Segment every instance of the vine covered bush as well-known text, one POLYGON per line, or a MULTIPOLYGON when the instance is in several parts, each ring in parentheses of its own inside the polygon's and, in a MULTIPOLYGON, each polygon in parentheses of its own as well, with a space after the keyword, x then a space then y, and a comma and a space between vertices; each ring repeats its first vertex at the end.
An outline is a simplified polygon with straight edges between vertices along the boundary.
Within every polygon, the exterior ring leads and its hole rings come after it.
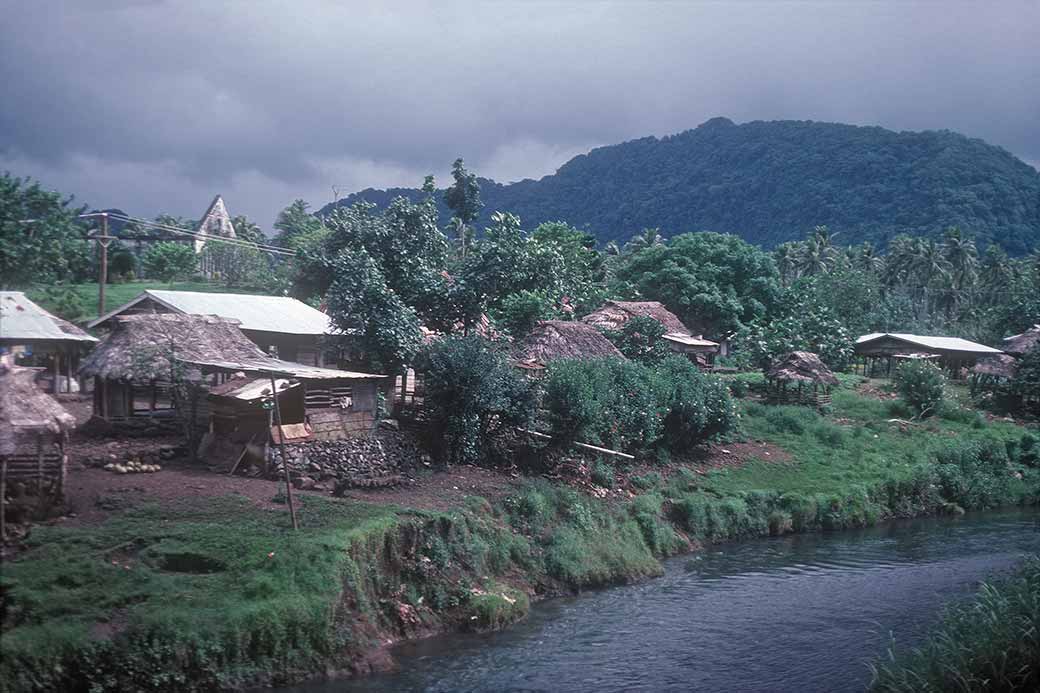
POLYGON ((923 418, 936 412, 944 397, 946 379, 939 367, 927 360, 911 360, 899 366, 895 376, 895 380, 898 391, 903 399, 911 408, 917 416, 923 418))

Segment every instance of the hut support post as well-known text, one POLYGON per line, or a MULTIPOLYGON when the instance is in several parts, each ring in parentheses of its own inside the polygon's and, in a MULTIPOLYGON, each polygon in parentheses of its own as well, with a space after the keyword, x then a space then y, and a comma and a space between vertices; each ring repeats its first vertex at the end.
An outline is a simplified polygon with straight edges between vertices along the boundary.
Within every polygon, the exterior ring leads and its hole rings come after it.
POLYGON ((6 540, 6 488, 7 466, 7 459, 5 456, 0 462, 0 547, 6 540))
POLYGON ((284 477, 285 479, 288 504, 290 512, 292 525, 294 530, 298 530, 298 523, 294 505, 292 484, 291 482, 288 463, 284 445, 284 434, 282 426, 282 420, 278 398, 278 392, 274 373, 272 371, 270 378, 274 408, 274 414, 279 436, 278 444, 283 467, 284 477))

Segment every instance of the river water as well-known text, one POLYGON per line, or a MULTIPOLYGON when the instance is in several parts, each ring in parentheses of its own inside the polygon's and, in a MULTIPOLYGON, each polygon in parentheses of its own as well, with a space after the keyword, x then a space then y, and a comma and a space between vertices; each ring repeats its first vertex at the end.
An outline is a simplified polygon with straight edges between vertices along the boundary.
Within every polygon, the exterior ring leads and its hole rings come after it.
POLYGON ((637 584, 539 603, 526 620, 499 634, 443 636, 401 646, 393 652, 401 670, 362 679, 305 685, 291 690, 301 693, 341 693, 361 691, 760 691, 764 692, 863 691, 871 679, 867 663, 884 652, 893 636, 899 645, 914 644, 936 620, 944 604, 972 594, 981 579, 1014 566, 1026 554, 1040 552, 1040 515, 1030 510, 900 522, 862 531, 802 535, 725 545, 668 561, 664 577, 637 584))

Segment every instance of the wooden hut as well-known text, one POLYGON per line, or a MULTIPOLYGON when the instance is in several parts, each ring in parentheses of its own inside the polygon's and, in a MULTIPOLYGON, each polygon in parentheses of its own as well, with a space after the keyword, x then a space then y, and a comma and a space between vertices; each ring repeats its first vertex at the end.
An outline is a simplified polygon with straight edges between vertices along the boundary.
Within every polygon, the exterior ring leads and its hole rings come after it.
POLYGON ((831 404, 830 388, 839 382, 831 370, 812 352, 794 351, 779 359, 765 374, 769 384, 770 399, 779 403, 787 403, 810 404, 814 406, 823 406, 831 404))
POLYGON ((998 354, 998 355, 982 357, 976 363, 971 372, 971 391, 973 395, 979 390, 991 390, 1007 383, 1014 379, 1017 371, 1018 361, 1015 357, 1007 354, 998 354))
POLYGON ((658 322, 664 329, 665 333, 662 337, 667 343, 671 350, 684 355, 704 367, 711 367, 714 363, 715 356, 721 353, 721 346, 719 342, 705 339, 702 334, 695 334, 674 314, 666 309, 659 301, 624 301, 610 300, 599 309, 586 316, 581 320, 602 330, 617 331, 622 329, 627 322, 636 317, 649 317, 658 322))
POLYGON ((613 357, 624 358, 620 351, 592 325, 584 322, 575 322, 550 320, 538 322, 528 335, 514 346, 513 359, 516 366, 523 369, 535 377, 552 361, 566 359, 586 359, 604 357, 613 357))
POLYGON ((9 506, 28 503, 35 507, 42 507, 49 502, 59 502, 64 499, 67 464, 65 448, 68 432, 73 428, 75 421, 56 401, 36 387, 35 379, 41 370, 14 366, 12 357, 8 356, 0 360, 0 517, 5 517, 9 506))
POLYGON ((1004 338, 1003 343, 1003 348, 1004 352, 1013 356, 1018 357, 1023 356, 1037 346, 1040 341, 1040 325, 1034 325, 1023 333, 1004 338))
POLYGON ((900 357, 935 357, 940 365, 956 377, 964 371, 973 367, 979 358, 1002 354, 1001 350, 959 338, 947 337, 925 336, 901 333, 874 333, 859 337, 855 344, 855 352, 864 375, 891 375, 900 357))
POLYGON ((0 291, 0 353, 6 352, 12 354, 21 365, 31 366, 36 365, 45 367, 50 375, 52 393, 73 391, 73 380, 81 355, 99 341, 73 324, 50 313, 26 297, 24 293, 15 291, 0 291))

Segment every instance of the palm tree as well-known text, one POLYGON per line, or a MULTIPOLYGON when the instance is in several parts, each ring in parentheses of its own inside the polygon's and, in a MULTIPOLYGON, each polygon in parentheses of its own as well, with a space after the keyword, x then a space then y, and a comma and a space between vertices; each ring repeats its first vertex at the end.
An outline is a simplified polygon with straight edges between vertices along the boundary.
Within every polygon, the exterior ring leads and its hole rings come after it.
POLYGON ((792 280, 797 278, 802 255, 804 251, 802 243, 795 241, 781 243, 774 251, 774 257, 784 285, 789 284, 792 280))
POLYGON ((952 311, 963 303, 971 304, 977 278, 978 253, 973 239, 965 237, 959 229, 951 228, 946 231, 942 242, 941 249, 949 270, 949 280, 947 284, 951 293, 946 302, 947 316, 951 317, 952 311))
POLYGON ((659 228, 645 228, 638 234, 632 237, 625 246, 625 251, 633 253, 656 246, 663 245, 664 241, 659 228))
POLYGON ((870 241, 866 241, 859 245, 850 249, 851 256, 850 260, 853 267, 859 270, 880 276, 885 275, 886 265, 886 259, 878 253, 876 247, 870 241))
POLYGON ((804 243, 798 266, 799 274, 806 275, 825 273, 831 270, 837 265, 840 253, 837 248, 833 246, 832 241, 835 234, 831 234, 826 226, 816 226, 804 243))

